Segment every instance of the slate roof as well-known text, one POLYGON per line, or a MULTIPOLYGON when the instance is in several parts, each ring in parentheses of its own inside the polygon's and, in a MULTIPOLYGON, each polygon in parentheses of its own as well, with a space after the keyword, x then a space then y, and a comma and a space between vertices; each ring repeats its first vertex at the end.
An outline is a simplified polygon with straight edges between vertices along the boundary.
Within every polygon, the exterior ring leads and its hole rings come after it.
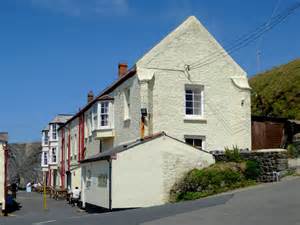
POLYGON ((62 124, 66 122, 71 118, 74 116, 70 114, 59 114, 49 123, 51 124, 55 123, 62 124))

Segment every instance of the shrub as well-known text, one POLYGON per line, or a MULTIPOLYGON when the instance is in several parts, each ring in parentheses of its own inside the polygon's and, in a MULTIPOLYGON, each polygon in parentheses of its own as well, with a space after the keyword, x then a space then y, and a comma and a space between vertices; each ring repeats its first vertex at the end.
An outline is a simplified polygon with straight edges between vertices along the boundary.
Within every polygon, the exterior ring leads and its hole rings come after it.
POLYGON ((288 145, 287 149, 287 153, 289 158, 297 158, 299 156, 299 152, 298 152, 296 147, 294 146, 296 145, 291 144, 289 145, 288 145))
POLYGON ((201 170, 195 169, 191 170, 179 183, 175 185, 171 191, 171 199, 177 201, 186 200, 190 200, 199 198, 229 190, 241 187, 248 186, 250 183, 253 184, 253 180, 248 182, 243 172, 246 171, 245 163, 237 163, 231 162, 229 163, 221 163, 215 164, 207 168, 201 170))
POLYGON ((247 161, 246 162, 246 168, 244 173, 246 178, 246 179, 255 180, 258 178, 261 173, 261 170, 260 165, 257 161, 253 160, 249 160, 247 161))
POLYGON ((233 146, 233 148, 231 148, 233 149, 225 148, 225 155, 228 161, 231 162, 241 162, 242 160, 241 156, 240 155, 240 151, 238 147, 237 146, 233 146))

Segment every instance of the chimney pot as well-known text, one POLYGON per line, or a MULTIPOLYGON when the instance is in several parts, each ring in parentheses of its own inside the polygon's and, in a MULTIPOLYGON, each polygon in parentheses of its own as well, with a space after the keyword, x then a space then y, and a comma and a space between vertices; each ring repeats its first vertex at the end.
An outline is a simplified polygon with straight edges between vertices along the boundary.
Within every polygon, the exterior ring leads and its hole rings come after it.
POLYGON ((87 98, 88 102, 89 103, 93 101, 94 100, 94 96, 93 91, 90 91, 88 94, 87 98))
POLYGON ((119 63, 118 68, 118 77, 120 78, 126 74, 128 70, 128 66, 127 63, 119 63))

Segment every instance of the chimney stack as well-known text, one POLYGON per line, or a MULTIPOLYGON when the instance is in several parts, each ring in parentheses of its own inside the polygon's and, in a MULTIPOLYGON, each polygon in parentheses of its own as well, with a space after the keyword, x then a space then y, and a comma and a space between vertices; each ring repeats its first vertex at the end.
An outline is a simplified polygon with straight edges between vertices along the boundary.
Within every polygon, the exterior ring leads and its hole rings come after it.
POLYGON ((92 102, 94 100, 94 96, 93 91, 89 91, 87 98, 88 103, 92 102))
POLYGON ((120 78, 126 74, 128 70, 128 66, 127 63, 119 63, 118 68, 118 77, 120 78))

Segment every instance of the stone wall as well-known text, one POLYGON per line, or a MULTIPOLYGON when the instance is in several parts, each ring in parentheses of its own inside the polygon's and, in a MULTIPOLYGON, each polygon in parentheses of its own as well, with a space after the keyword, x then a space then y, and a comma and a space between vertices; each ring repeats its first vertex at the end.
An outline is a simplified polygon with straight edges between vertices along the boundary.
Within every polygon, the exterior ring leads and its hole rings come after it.
MULTIPOLYGON (((241 152, 240 154, 243 160, 255 160, 260 163, 261 169, 261 174, 258 179, 258 181, 263 182, 272 182, 274 181, 274 177, 273 172, 279 172, 280 174, 281 175, 285 173, 288 169, 288 164, 287 151, 283 149, 268 149, 264 150, 255 151, 247 152, 241 152)), ((228 161, 228 160, 225 154, 215 154, 214 157, 215 155, 216 162, 224 161, 228 161)))

